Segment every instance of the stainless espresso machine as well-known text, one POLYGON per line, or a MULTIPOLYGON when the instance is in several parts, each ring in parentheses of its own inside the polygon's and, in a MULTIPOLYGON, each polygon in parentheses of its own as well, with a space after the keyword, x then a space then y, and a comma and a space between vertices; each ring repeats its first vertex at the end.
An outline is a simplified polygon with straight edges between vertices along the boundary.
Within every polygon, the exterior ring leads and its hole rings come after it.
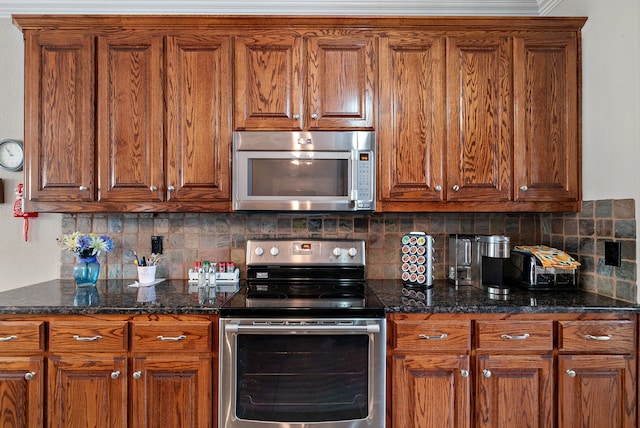
POLYGON ((449 238, 449 260, 447 276, 450 283, 456 286, 463 285, 469 285, 476 286, 490 293, 503 295, 509 293, 509 288, 506 283, 504 272, 505 264, 510 258, 510 237, 502 235, 483 235, 451 234, 449 238))

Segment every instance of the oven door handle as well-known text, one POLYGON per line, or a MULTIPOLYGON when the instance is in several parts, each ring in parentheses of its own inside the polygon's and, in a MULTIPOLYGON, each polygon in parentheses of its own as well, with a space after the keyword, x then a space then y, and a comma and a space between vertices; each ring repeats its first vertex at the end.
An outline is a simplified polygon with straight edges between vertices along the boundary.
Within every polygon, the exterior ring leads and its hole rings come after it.
POLYGON ((355 325, 305 325, 289 324, 249 325, 230 323, 225 325, 225 332, 262 333, 285 332, 311 332, 330 333, 334 332, 341 333, 380 333, 380 326, 377 324, 372 324, 353 326, 355 325))

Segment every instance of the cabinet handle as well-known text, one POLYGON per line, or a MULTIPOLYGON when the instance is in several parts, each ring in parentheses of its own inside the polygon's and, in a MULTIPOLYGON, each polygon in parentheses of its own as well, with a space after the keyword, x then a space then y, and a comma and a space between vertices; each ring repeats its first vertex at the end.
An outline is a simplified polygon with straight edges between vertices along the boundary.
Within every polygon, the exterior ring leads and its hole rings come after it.
POLYGON ((487 378, 491 377, 492 374, 491 371, 484 369, 483 371, 483 375, 487 378))
POLYGON ((187 338, 187 336, 186 335, 182 335, 175 337, 167 337, 160 335, 156 338, 162 341, 174 341, 172 342, 183 340, 187 338))
POLYGON ((420 334, 419 337, 420 339, 433 340, 441 340, 446 338, 449 336, 445 333, 443 333, 439 335, 430 335, 420 334))
POLYGON ((158 190, 157 186, 153 185, 150 186, 150 191, 152 191, 153 192, 158 190))
POLYGON ((521 190, 525 192, 528 190, 528 186, 524 185, 523 184, 520 188, 520 190, 521 190))
POLYGON ((82 186, 79 186, 79 190, 81 191, 85 191, 89 189, 88 188, 87 186, 80 185, 82 186))
POLYGON ((36 374, 36 372, 27 372, 24 376, 25 380, 29 381, 29 380, 33 379, 33 378, 36 374))
POLYGON ((167 190, 171 192, 171 191, 175 191, 175 187, 173 185, 169 185, 167 188, 167 190))
POLYGON ((456 186, 455 184, 452 188, 453 191, 458 192, 460 190, 460 186, 456 184, 456 186))
POLYGON ((467 378, 469 375, 469 371, 464 369, 462 369, 461 372, 460 371, 462 377, 467 378))
POLYGON ((133 378, 136 379, 140 379, 142 375, 142 371, 135 371, 132 375, 133 378))
POLYGON ((116 371, 112 372, 110 376, 111 376, 112 379, 118 379, 120 375, 120 371, 116 371))
POLYGON ((567 375, 573 378, 574 377, 576 376, 576 372, 574 370, 568 369, 570 370, 566 370, 567 375))
POLYGON ((602 336, 596 336, 588 334, 587 333, 584 337, 585 339, 590 340, 603 341, 607 341, 611 339, 612 337, 612 335, 610 334, 602 336))
POLYGON ((435 185, 435 189, 437 192, 441 192, 442 191, 442 187, 441 185, 437 185, 436 187, 435 185))
POLYGON ((300 116, 299 114, 293 114, 293 119, 297 120, 301 117, 300 116))
POLYGON ((14 335, 10 335, 10 336, 0 338, 0 342, 5 342, 18 339, 18 336, 14 335))
POLYGON ((317 113, 313 113, 312 115, 311 113, 311 117, 312 119, 316 119, 318 118, 318 114, 317 113))
POLYGON ((530 337, 531 336, 527 333, 520 335, 513 335, 503 334, 500 336, 502 339, 513 340, 524 340, 530 337))
POLYGON ((98 335, 91 337, 83 337, 76 335, 73 336, 73 337, 76 341, 83 342, 90 342, 99 340, 103 338, 102 336, 98 335))

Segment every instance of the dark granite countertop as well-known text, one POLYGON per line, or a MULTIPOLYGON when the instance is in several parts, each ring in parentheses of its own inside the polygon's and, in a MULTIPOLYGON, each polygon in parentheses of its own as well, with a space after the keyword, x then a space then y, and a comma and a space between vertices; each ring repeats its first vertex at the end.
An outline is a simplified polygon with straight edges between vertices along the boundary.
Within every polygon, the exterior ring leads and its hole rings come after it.
MULTIPOLYGON (((73 280, 55 280, 11 290, 0 292, 0 314, 191 314, 216 314, 222 304, 237 291, 238 285, 227 285, 214 288, 207 297, 198 292, 198 287, 183 279, 175 280, 165 280, 151 287, 131 287, 135 280, 100 280, 94 290, 77 289, 73 280)), ((400 280, 367 280, 368 284, 385 306, 387 313, 570 313, 593 312, 640 312, 640 305, 581 291, 555 292, 535 292, 517 288, 512 288, 506 300, 491 298, 488 293, 472 286, 454 288, 445 281, 436 281, 431 289, 412 289, 404 287, 400 280)))
POLYGON ((405 287, 401 281, 391 280, 369 280, 368 284, 382 301, 386 308, 387 313, 522 313, 572 313, 595 312, 640 312, 640 306, 635 304, 583 291, 562 291, 549 292, 531 291, 516 287, 511 287, 507 299, 492 298, 487 292, 473 286, 461 286, 457 289, 445 281, 436 281, 431 289, 418 289, 405 287))
POLYGON ((165 280, 154 285, 142 287, 132 287, 136 280, 99 280, 96 287, 85 287, 77 288, 73 280, 54 280, 6 291, 0 293, 0 314, 169 314, 215 314, 223 303, 238 290, 238 285, 225 285, 210 290, 208 295, 199 294, 197 285, 189 284, 187 280, 165 280))

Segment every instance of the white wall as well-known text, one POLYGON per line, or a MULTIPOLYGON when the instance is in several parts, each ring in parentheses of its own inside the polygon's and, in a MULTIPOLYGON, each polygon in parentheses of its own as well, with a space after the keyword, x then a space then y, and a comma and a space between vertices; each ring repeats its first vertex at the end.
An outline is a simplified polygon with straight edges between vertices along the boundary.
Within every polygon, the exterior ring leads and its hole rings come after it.
MULTIPOLYGON (((57 278, 59 274, 60 251, 56 239, 61 234, 61 214, 40 214, 38 218, 29 219, 29 240, 25 242, 23 236, 23 219, 13 217, 13 205, 15 201, 14 190, 17 184, 24 181, 24 172, 8 172, 0 169, 0 177, 3 181, 4 203, 0 204, 0 291, 57 278)), ((9 138, 22 140, 24 136, 23 101, 23 42, 21 32, 13 26, 10 19, 4 18, 0 20, 0 141, 9 138)))

